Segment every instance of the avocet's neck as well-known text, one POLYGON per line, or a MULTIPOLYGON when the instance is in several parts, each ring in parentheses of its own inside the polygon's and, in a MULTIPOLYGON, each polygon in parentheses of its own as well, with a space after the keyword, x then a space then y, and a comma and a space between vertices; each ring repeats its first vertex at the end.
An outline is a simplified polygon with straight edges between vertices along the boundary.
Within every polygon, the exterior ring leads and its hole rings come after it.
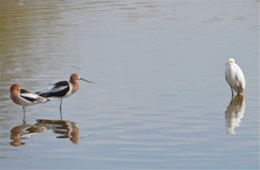
POLYGON ((70 82, 72 86, 72 94, 76 92, 79 88, 79 84, 78 80, 74 79, 73 80, 71 77, 70 82))
POLYGON ((19 104, 21 104, 20 101, 19 97, 20 95, 20 90, 18 89, 10 89, 10 96, 14 103, 21 105, 19 104))

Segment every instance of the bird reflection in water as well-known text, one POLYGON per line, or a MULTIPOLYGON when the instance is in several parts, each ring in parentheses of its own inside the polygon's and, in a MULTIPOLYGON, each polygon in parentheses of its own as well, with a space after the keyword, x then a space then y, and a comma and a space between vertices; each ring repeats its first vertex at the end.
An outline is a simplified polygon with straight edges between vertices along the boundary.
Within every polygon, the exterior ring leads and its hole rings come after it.
POLYGON ((49 126, 49 130, 50 128, 54 133, 59 134, 61 135, 59 136, 56 137, 58 138, 69 138, 73 144, 79 144, 79 129, 74 122, 67 120, 54 120, 38 119, 37 122, 37 124, 44 124, 49 126))
POLYGON ((10 137, 13 141, 10 142, 11 145, 16 146, 24 145, 26 143, 21 142, 21 139, 27 139, 31 138, 33 134, 37 133, 41 133, 45 131, 47 131, 47 127, 44 125, 35 125, 27 124, 24 120, 22 125, 15 126, 15 127, 11 129, 11 133, 10 137))
POLYGON ((235 97, 231 99, 230 103, 227 107, 226 111, 225 112, 226 126, 228 135, 229 134, 235 134, 235 128, 241 125, 240 124, 240 123, 244 115, 245 109, 245 100, 243 95, 236 95, 235 97))
POLYGON ((79 144, 79 129, 74 122, 67 120, 54 120, 38 119, 36 123, 34 125, 28 124, 24 120, 22 125, 15 126, 15 127, 11 129, 10 139, 13 140, 9 143, 13 146, 18 146, 26 144, 20 140, 23 139, 27 139, 31 138, 33 134, 42 133, 46 132, 46 131, 50 130, 54 133, 60 135, 56 137, 60 139, 66 138, 70 138, 68 139, 74 144, 79 144))

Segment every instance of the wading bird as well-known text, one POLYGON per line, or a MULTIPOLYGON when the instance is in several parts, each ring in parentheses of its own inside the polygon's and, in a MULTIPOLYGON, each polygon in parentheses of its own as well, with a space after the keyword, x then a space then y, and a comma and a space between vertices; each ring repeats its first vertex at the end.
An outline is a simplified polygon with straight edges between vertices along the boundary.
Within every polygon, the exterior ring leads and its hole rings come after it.
POLYGON ((10 87, 10 96, 14 103, 18 104, 19 105, 23 106, 23 110, 24 116, 23 114, 23 119, 25 122, 25 106, 28 106, 40 103, 45 103, 50 100, 46 98, 38 95, 39 94, 35 94, 23 89, 21 89, 20 84, 16 83, 10 87))
POLYGON ((49 98, 50 97, 60 98, 60 105, 59 110, 60 108, 60 114, 62 120, 62 99, 66 97, 68 97, 75 93, 79 88, 79 84, 78 80, 82 80, 91 83, 95 83, 90 81, 80 78, 79 74, 75 73, 74 73, 70 76, 70 80, 68 81, 60 81, 51 86, 48 89, 41 91, 35 93, 38 94, 41 96, 49 98))
POLYGON ((226 62, 225 77, 225 78, 230 87, 231 87, 232 97, 233 99, 234 94, 234 90, 238 95, 242 95, 244 91, 246 84, 245 78, 243 73, 240 67, 236 64, 234 59, 232 58, 230 58, 228 62, 227 64, 226 62))

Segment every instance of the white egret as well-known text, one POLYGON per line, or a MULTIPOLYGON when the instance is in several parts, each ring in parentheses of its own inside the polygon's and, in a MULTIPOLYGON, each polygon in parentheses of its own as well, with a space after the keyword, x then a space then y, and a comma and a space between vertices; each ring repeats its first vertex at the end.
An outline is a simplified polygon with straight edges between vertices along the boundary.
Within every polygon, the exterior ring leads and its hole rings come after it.
POLYGON ((225 78, 230 87, 231 87, 232 97, 234 96, 234 90, 238 95, 242 95, 244 91, 246 84, 245 78, 243 73, 240 67, 236 64, 234 59, 232 58, 230 58, 227 64, 225 71, 225 78))

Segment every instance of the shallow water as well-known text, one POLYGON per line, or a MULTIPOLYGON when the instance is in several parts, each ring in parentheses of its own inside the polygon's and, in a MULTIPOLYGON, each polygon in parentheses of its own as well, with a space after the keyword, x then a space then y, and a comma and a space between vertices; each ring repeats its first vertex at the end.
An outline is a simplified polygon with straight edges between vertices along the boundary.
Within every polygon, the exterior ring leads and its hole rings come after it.
POLYGON ((217 1, 166 0, 158 1, 143 0, 75 1, 53 1, 1 0, 0 5, 0 119, 0 161, 2 169, 13 168, 43 168, 50 169, 59 168, 138 169, 142 168, 181 169, 259 169, 259 17, 259 2, 254 0, 245 1, 239 0, 217 1), (14 104, 9 97, 9 88, 12 83, 19 81, 23 88, 32 91, 43 89, 59 80, 68 80, 72 72, 78 72, 84 78, 95 82, 95 84, 80 82, 80 91, 63 101, 63 117, 64 121, 60 121, 59 108, 59 99, 52 99, 49 103, 26 107, 26 125, 22 121, 22 107, 14 104), (244 97, 236 97, 232 102, 230 89, 224 79, 224 65, 232 56, 244 71, 247 83, 244 97))

